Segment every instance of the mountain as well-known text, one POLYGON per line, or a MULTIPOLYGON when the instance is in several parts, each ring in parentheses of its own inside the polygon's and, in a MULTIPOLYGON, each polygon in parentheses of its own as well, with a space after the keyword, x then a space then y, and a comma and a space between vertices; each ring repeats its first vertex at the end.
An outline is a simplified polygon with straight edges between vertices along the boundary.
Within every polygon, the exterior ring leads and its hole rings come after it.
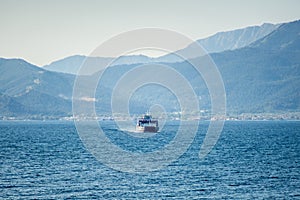
MULTIPOLYGON (((247 113, 300 111, 300 21, 283 24, 269 34, 242 48, 210 54, 219 69, 223 79, 227 98, 227 109, 229 113, 247 113)), ((40 117, 47 116, 66 116, 72 114, 71 106, 73 86, 75 76, 70 74, 47 71, 20 59, 0 59, 0 117, 11 116, 20 116, 26 118, 34 116, 40 117)), ((130 111, 136 113, 145 112, 152 104, 162 104, 167 111, 177 111, 179 106, 175 96, 165 88, 160 88, 156 85, 145 85, 143 89, 139 87, 137 92, 133 94, 130 100, 130 111)), ((110 113, 112 91, 116 84, 124 74, 139 64, 122 64, 109 67, 104 73, 96 92, 95 104, 98 113, 110 113)), ((195 92, 200 98, 201 109, 210 109, 210 99, 206 84, 187 61, 174 63, 163 63, 178 71, 189 81, 195 92)), ((86 88, 90 85, 90 80, 98 76, 99 72, 89 75, 83 76, 86 88)), ((202 57, 194 58, 201 61, 202 57)))
POLYGON ((25 106, 19 103, 13 98, 9 96, 2 94, 0 94, 0 112, 2 116, 8 116, 23 115, 23 113, 26 113, 26 109, 25 106))
MULTIPOLYGON (((73 74, 77 74, 78 71, 83 63, 87 58, 87 56, 78 55, 74 55, 51 63, 51 64, 43 66, 44 69, 51 71, 65 73, 73 74)), ((113 62, 112 63, 111 65, 125 65, 139 63, 147 63, 152 62, 153 58, 148 57, 143 55, 130 55, 126 56, 122 56, 114 61, 114 58, 104 57, 89 57, 88 61, 94 63, 95 66, 101 66, 105 67, 107 63, 113 62)), ((91 72, 92 73, 87 73, 89 74, 93 73, 91 72)))
POLYGON ((259 26, 252 26, 241 29, 239 29, 231 31, 224 32, 220 32, 210 37, 203 39, 197 40, 198 43, 209 53, 215 53, 224 51, 228 50, 232 50, 244 47, 259 39, 264 37, 267 35, 272 32, 280 26, 280 24, 276 24, 264 23, 263 25, 259 26))
POLYGON ((258 48, 267 51, 294 52, 299 53, 300 39, 300 33, 299 28, 300 30, 300 20, 292 22, 283 24, 276 30, 272 32, 268 35, 267 36, 260 39, 249 45, 251 46, 248 47, 254 48, 258 48))
POLYGON ((86 59, 86 56, 79 55, 76 55, 68 57, 53 62, 48 65, 43 66, 43 68, 50 71, 59 72, 63 73, 76 74, 84 60, 86 59))
POLYGON ((28 93, 33 90, 37 91, 54 96, 64 95, 71 98, 72 93, 71 89, 73 85, 73 81, 74 77, 70 75, 66 74, 56 73, 50 72, 41 68, 31 64, 21 59, 6 59, 0 58, 0 72, 1 76, 0 81, 1 86, 0 91, 1 92, 10 96, 14 97, 18 97, 28 93), (58 85, 63 85, 66 87, 61 87, 58 85))
POLYGON ((219 69, 223 77, 226 90, 228 103, 228 108, 230 111, 249 112, 272 112, 277 111, 300 110, 300 47, 300 20, 295 22, 285 23, 268 35, 258 40, 246 47, 236 50, 213 54, 211 55, 219 69))
MULTIPOLYGON (((255 41, 265 36, 270 33, 274 30, 280 26, 266 23, 260 26, 253 26, 226 32, 219 32, 214 35, 204 39, 197 40, 196 42, 198 43, 209 53, 221 52, 227 50, 231 50, 240 48, 246 46, 255 41)), ((68 73, 76 75, 81 65, 87 57, 80 55, 75 55, 59 60, 55 61, 48 65, 43 66, 44 69, 57 72, 68 73)), ((183 60, 177 56, 171 53, 157 58, 152 58, 142 55, 138 55, 122 56, 111 65, 127 65, 139 63, 161 62, 165 62, 169 63, 174 62, 182 62, 183 60)), ((113 58, 99 57, 92 57, 94 58, 89 58, 89 62, 94 62, 95 64, 103 66, 108 62, 113 61, 113 58)), ((194 44, 192 44, 187 47, 179 51, 181 54, 188 55, 192 48, 194 44)))
MULTIPOLYGON (((245 112, 254 113, 296 111, 300 111, 300 41, 300 21, 296 21, 283 24, 269 34, 245 47, 237 49, 216 53, 212 53, 211 56, 219 69, 223 79, 227 98, 227 108, 229 113, 241 113, 245 112)), ((134 106, 138 106, 140 110, 146 111, 149 106, 158 103, 166 105, 166 110, 171 110, 177 107, 172 95, 166 95, 167 92, 162 89, 148 86, 144 88, 144 92, 139 94, 134 94, 131 99, 134 103, 131 109, 135 112, 139 110, 134 110, 134 106)), ((208 91, 203 80, 197 75, 188 62, 182 62, 178 63, 163 63, 172 67, 178 71, 189 80, 197 95, 201 97, 200 104, 203 109, 209 109, 210 105, 210 100, 208 91)), ((125 72, 130 70, 135 67, 133 64, 126 66, 113 66, 107 73, 106 83, 112 87, 121 77, 125 72)), ((197 59, 201 62, 201 57, 193 59, 197 59)))
MULTIPOLYGON (((197 40, 196 42, 202 46, 204 50, 208 53, 216 53, 228 50, 232 50, 244 47, 261 38, 262 38, 278 28, 281 24, 275 24, 265 23, 260 26, 252 26, 240 29, 224 32, 219 32, 207 38, 197 40)), ((179 62, 183 60, 175 55, 171 53, 157 59, 161 62, 179 62)), ((194 43, 193 43, 183 49, 179 50, 175 52, 183 55, 190 55, 193 53, 189 53, 193 50, 194 43)), ((188 58, 193 58, 193 56, 188 58)))
POLYGON ((9 113, 13 115, 23 116, 30 115, 66 115, 71 113, 71 102, 73 83, 74 77, 70 75, 50 72, 40 68, 20 59, 4 59, 0 58, 0 91, 1 97, 0 101, 2 105, 0 107, 1 113, 9 113))

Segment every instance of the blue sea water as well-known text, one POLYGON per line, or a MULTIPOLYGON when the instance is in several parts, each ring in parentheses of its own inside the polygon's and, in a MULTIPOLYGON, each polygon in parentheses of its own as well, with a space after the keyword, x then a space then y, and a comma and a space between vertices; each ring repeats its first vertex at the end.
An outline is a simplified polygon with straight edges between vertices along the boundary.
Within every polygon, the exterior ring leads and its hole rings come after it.
MULTIPOLYGON (((0 199, 139 199, 254 199, 293 199, 300 198, 300 122, 292 121, 242 121, 238 122, 226 122, 222 134, 213 150, 202 161, 197 157, 209 123, 201 123, 197 134, 189 149, 177 160, 161 170, 143 174, 127 173, 116 171, 98 161, 84 146, 72 122, 0 122, 0 199)), ((160 149, 174 137, 174 131, 179 124, 173 123, 167 123, 162 131, 152 138, 142 138, 134 140, 124 132, 118 131, 110 121, 102 124, 112 142, 129 151, 148 152, 152 149, 160 149)))

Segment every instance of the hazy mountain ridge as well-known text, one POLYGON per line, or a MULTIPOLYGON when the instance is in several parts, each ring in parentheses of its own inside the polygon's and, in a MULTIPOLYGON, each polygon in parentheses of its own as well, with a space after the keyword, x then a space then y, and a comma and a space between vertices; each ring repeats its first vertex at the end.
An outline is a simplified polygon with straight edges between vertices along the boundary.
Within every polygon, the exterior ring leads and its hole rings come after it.
POLYGON ((258 47, 261 49, 269 51, 278 51, 276 50, 285 51, 283 50, 299 52, 300 38, 300 33, 299 28, 300 20, 299 20, 292 22, 283 24, 276 30, 275 30, 268 35, 256 41, 248 46, 254 48, 258 47))
POLYGON ((18 115, 49 114, 58 114, 65 115, 71 113, 71 105, 69 101, 71 100, 74 77, 70 75, 50 72, 40 68, 20 59, 1 59, 0 60, 0 93, 2 93, 1 100, 6 100, 3 102, 7 102, 7 106, 2 106, 1 113, 9 111, 18 115), (15 109, 19 107, 21 109, 15 109))
POLYGON ((284 24, 268 35, 253 43, 248 46, 238 50, 225 52, 211 55, 217 65, 224 79, 225 85, 227 92, 228 108, 233 110, 255 111, 268 112, 276 110, 300 110, 300 91, 299 87, 300 83, 300 21, 297 21, 284 24))
POLYGON ((232 50, 244 47, 261 38, 264 37, 272 32, 280 26, 281 25, 276 25, 268 23, 266 23, 260 26, 253 26, 226 32, 221 32, 214 35, 205 39, 201 39, 197 41, 198 43, 202 45, 205 50, 209 53, 216 53, 228 50, 232 50))
MULTIPOLYGON (((227 108, 230 113, 255 112, 275 112, 296 111, 300 110, 300 21, 283 24, 271 33, 243 48, 210 54, 218 67, 222 76, 226 90, 227 100, 227 108)), ((75 77, 74 75, 52 72, 40 68, 20 59, 0 59, 0 109, 1 117, 6 116, 30 116, 34 115, 53 116, 62 116, 71 115, 71 103, 73 84, 75 77)), ((136 66, 135 64, 110 67, 106 72, 106 77, 102 80, 106 81, 105 89, 97 91, 96 96, 97 100, 96 105, 98 111, 107 112, 110 110, 110 96, 112 87, 115 81, 127 71, 136 66)), ((191 82, 197 95, 201 96, 201 108, 209 109, 209 98, 207 89, 203 81, 199 80, 194 71, 190 70, 187 62, 180 63, 166 63, 181 73, 191 82)), ((163 102, 169 106, 175 105, 174 99, 163 94, 161 91, 151 87, 145 95, 136 95, 133 99, 133 103, 136 103, 138 109, 142 110, 150 104, 154 102, 163 102), (154 90, 158 95, 150 95, 154 90), (153 98, 146 97, 152 96, 153 98)))
MULTIPOLYGON (((204 51, 203 53, 217 53, 229 50, 232 50, 244 47, 261 38, 269 34, 280 26, 279 24, 272 24, 266 23, 260 26, 252 26, 240 29, 224 32, 219 32, 209 37, 202 39, 197 40, 196 42, 201 45, 204 51)), ((160 57, 155 60, 158 62, 181 62, 184 60, 173 53, 171 53, 160 57)), ((195 43, 193 43, 184 48, 175 52, 176 53, 182 55, 193 55, 187 58, 194 58, 194 50, 195 43)))
MULTIPOLYGON (((51 63, 48 65, 42 67, 45 69, 51 71, 65 73, 73 74, 77 74, 81 66, 87 58, 87 56, 79 55, 74 55, 51 63)), ((106 67, 106 65, 111 63, 111 66, 120 65, 127 65, 139 63, 148 63, 153 61, 153 58, 148 57, 143 55, 130 55, 128 56, 122 56, 116 59, 115 58, 105 57, 89 57, 88 60, 96 65, 104 67, 106 67)))
MULTIPOLYGON (((207 38, 202 39, 195 41, 203 47, 205 51, 209 53, 213 53, 236 49, 241 48, 248 45, 257 40, 267 35, 279 27, 279 23, 275 25, 273 24, 266 23, 260 26, 253 26, 235 30, 224 32, 220 32, 213 35, 207 38)), ((65 73, 76 74, 78 71, 81 65, 87 57, 82 55, 74 55, 53 62, 48 65, 42 67, 48 70, 65 73)), ((127 65, 139 63, 160 62, 165 62, 169 63, 176 62, 182 62, 183 60, 176 55, 173 55, 172 53, 156 58, 151 58, 143 55, 139 55, 123 56, 117 59, 112 65, 121 65, 125 64, 127 65)), ((110 61, 114 61, 114 58, 102 57, 93 57, 88 59, 90 62, 94 62, 101 66, 110 61)), ((190 44, 189 46, 176 52, 185 55, 189 55, 189 53, 193 47, 193 44, 190 44)))

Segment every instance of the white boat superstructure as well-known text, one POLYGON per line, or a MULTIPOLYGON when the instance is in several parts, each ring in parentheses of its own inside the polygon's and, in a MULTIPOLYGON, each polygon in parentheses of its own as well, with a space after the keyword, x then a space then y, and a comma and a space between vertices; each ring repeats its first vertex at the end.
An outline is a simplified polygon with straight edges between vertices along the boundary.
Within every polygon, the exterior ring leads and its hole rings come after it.
POLYGON ((152 117, 150 114, 146 114, 142 117, 137 119, 136 130, 136 131, 141 132, 158 132, 159 128, 158 124, 158 120, 153 118, 152 117))

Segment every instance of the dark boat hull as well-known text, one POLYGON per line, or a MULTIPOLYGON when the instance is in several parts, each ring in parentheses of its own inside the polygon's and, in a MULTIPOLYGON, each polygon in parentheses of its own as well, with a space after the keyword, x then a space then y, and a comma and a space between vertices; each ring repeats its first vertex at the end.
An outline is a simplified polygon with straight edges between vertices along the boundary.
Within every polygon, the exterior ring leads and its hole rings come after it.
POLYGON ((146 126, 140 127, 142 126, 137 126, 136 129, 137 131, 142 132, 158 132, 159 128, 154 126, 146 126))

